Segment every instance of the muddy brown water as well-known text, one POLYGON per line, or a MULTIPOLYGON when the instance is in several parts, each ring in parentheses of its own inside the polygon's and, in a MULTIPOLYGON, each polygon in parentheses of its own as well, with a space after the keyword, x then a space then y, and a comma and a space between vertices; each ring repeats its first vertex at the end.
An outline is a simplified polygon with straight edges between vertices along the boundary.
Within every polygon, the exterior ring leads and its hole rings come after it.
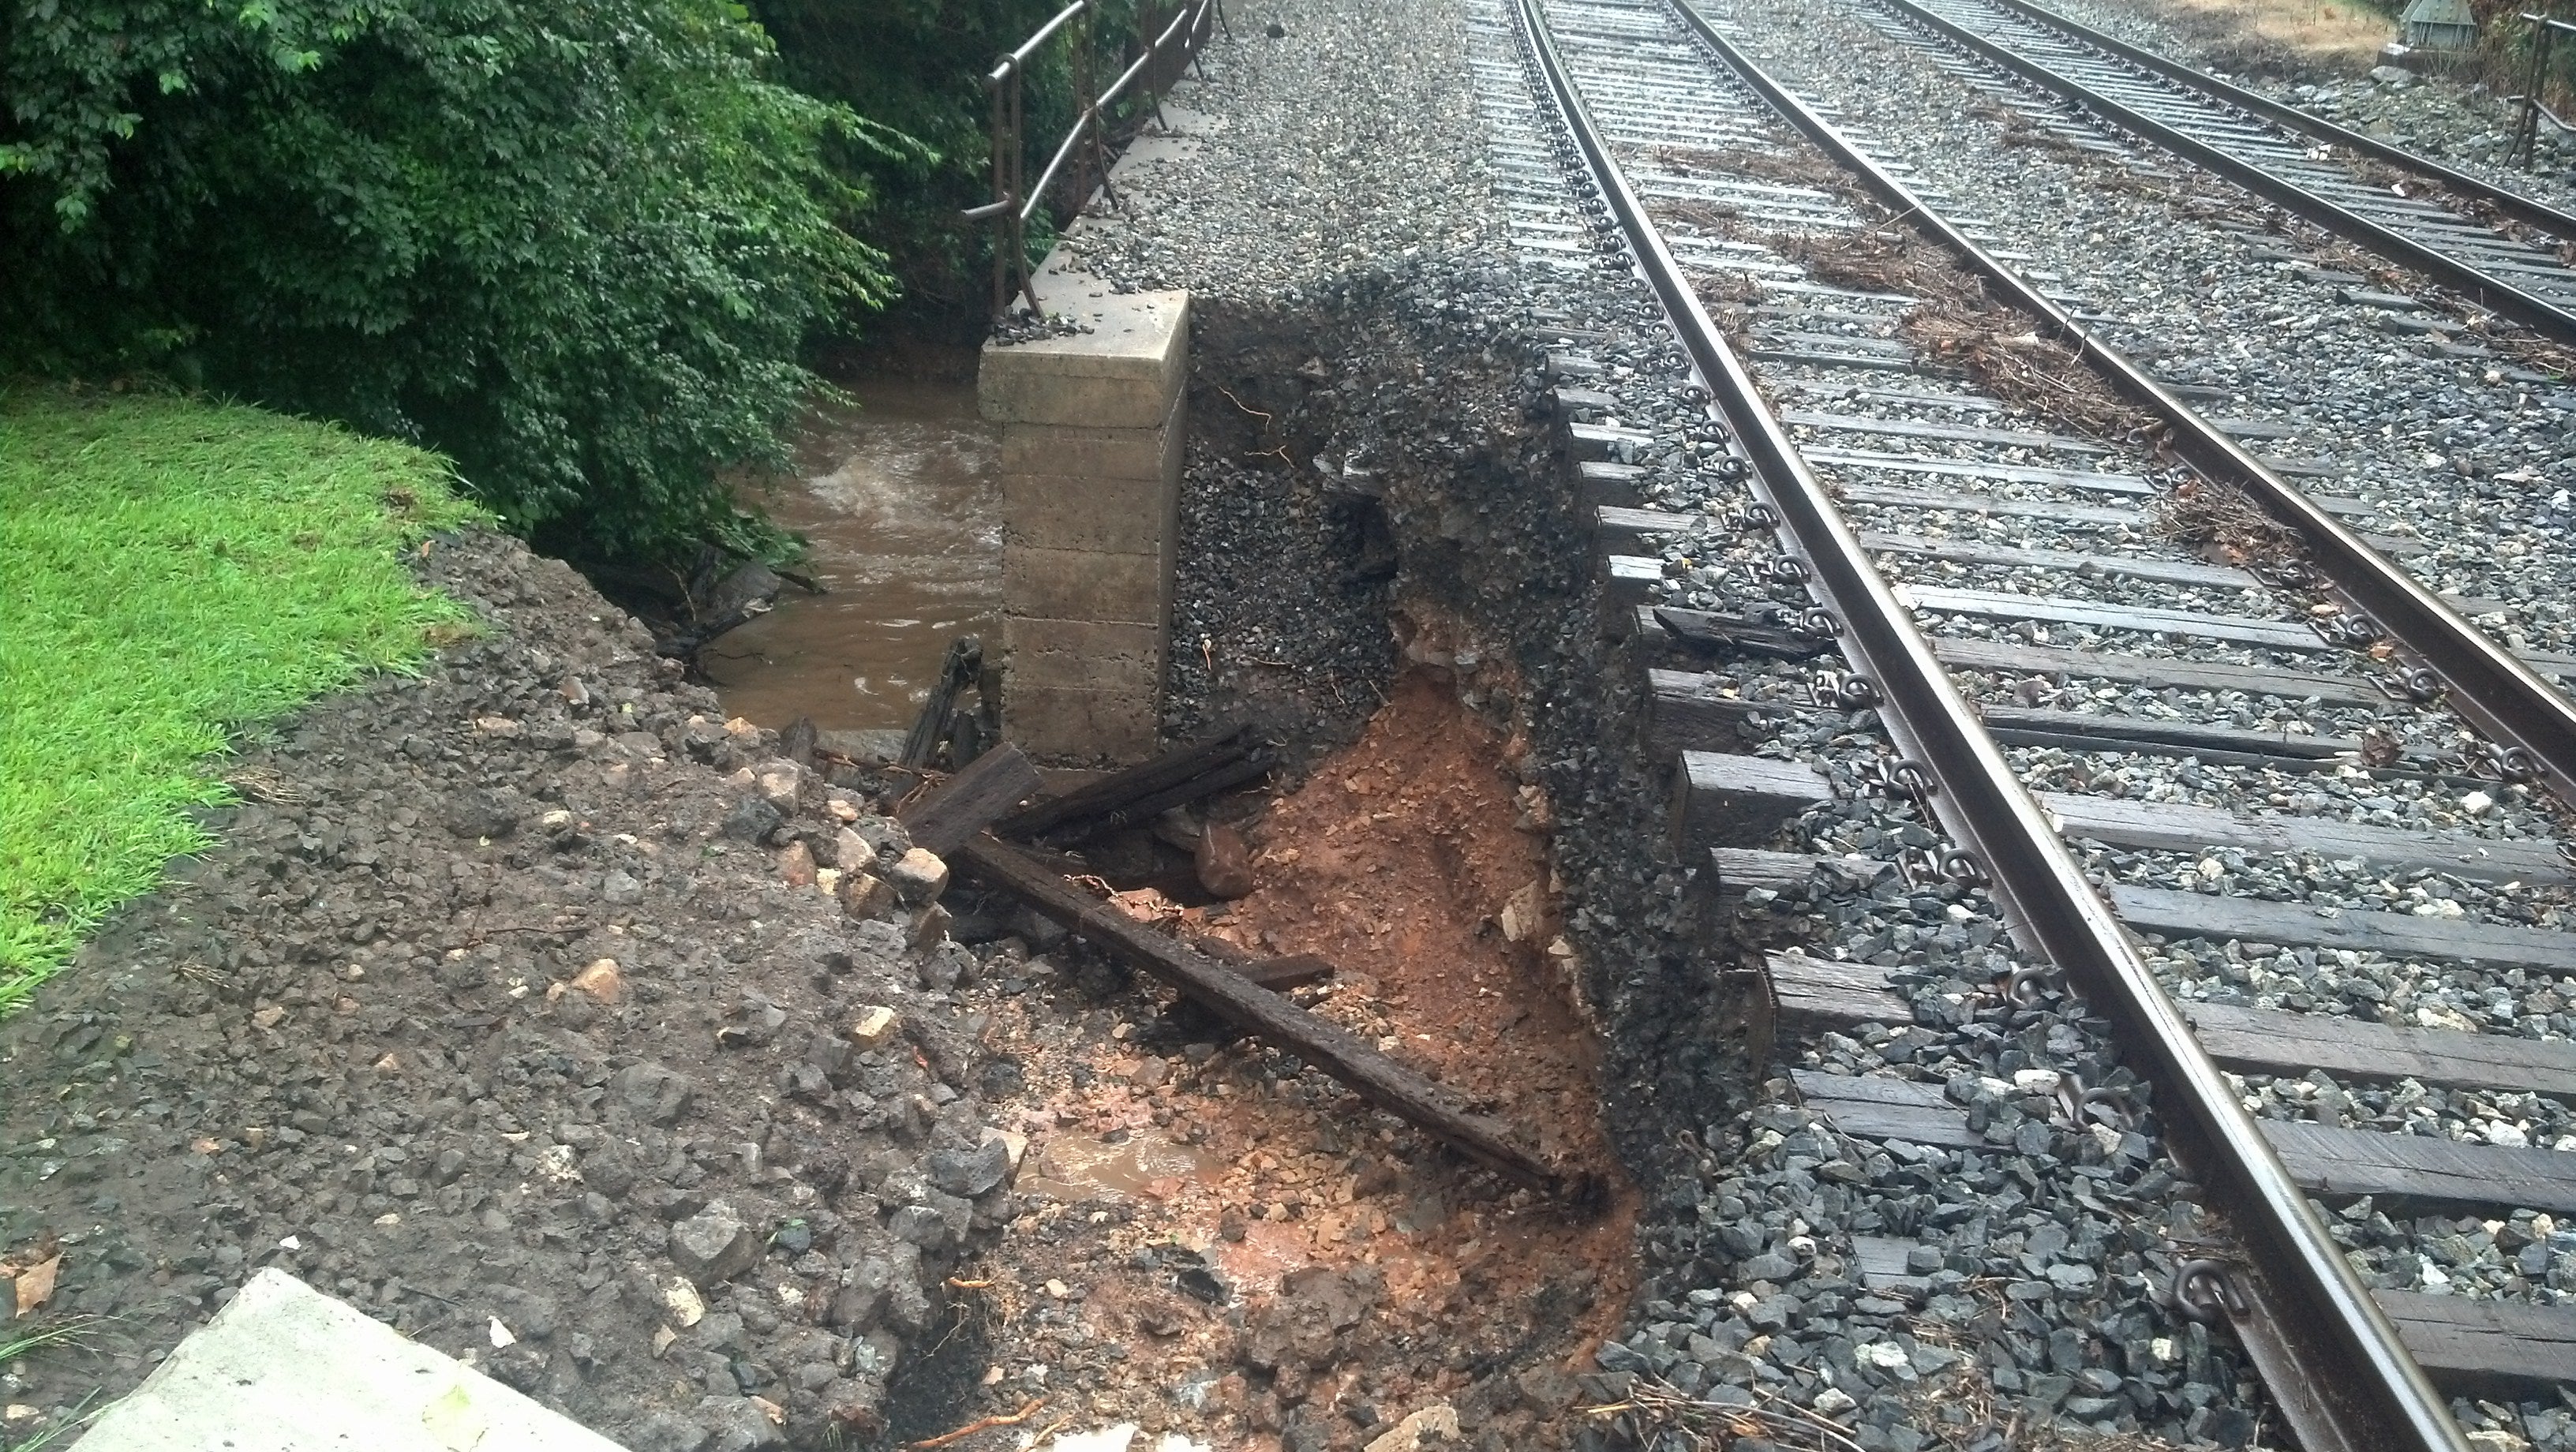
POLYGON ((824 731, 900 730, 909 727, 952 639, 970 633, 995 644, 1001 598, 1000 429, 978 417, 970 352, 962 361, 941 358, 901 376, 862 375, 837 378, 856 403, 819 409, 799 436, 794 474, 760 500, 775 520, 807 537, 809 554, 796 568, 826 588, 820 597, 789 587, 773 611, 717 639, 701 656, 729 712, 776 729, 807 715, 824 731))

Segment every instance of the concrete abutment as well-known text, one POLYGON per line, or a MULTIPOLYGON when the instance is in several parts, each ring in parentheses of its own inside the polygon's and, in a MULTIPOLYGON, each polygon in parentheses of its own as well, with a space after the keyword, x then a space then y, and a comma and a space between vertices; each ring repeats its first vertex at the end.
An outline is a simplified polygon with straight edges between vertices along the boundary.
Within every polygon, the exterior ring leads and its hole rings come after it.
POLYGON ((1003 425, 1004 563, 1002 711, 1004 735, 1039 759, 1066 764, 1129 763, 1148 757, 1157 745, 1168 656, 1186 416, 1190 298, 1186 291, 1117 293, 1068 273, 1050 272, 1043 283, 1048 297, 1080 296, 1065 312, 1082 331, 985 345, 978 373, 983 417, 1003 425))

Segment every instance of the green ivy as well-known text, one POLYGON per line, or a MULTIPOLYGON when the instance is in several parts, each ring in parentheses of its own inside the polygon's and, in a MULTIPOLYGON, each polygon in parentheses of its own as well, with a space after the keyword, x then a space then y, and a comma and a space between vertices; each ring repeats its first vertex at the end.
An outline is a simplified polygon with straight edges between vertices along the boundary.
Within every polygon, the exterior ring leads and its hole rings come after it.
POLYGON ((558 549, 649 554, 742 530, 717 470, 782 458, 782 431, 816 385, 798 359, 807 338, 884 305, 895 289, 883 252, 858 240, 874 206, 868 175, 935 165, 933 153, 895 131, 773 80, 770 41, 741 5, 709 0, 0 0, 0 355, 0 372, 145 371, 436 448, 455 459, 469 489, 515 527, 558 549))

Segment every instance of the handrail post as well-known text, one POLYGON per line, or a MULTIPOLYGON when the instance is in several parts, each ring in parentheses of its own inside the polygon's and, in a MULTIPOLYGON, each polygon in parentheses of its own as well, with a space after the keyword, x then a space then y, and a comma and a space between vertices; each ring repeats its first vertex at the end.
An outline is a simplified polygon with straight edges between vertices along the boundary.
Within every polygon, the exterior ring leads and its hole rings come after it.
POLYGON ((1147 106, 1168 130, 1161 94, 1193 67, 1205 79, 1201 51, 1222 26, 1230 39, 1231 30, 1220 0, 1145 0, 1139 54, 1130 62, 1122 49, 1118 78, 1104 95, 1095 88, 1097 0, 1070 0, 1033 35, 999 60, 985 78, 992 105, 992 202, 964 211, 965 221, 997 221, 993 292, 995 316, 1006 313, 1015 296, 1025 296, 1033 310, 1042 311, 1028 254, 1028 223, 1070 171, 1077 215, 1089 198, 1090 172, 1096 168, 1100 190, 1107 205, 1123 205, 1110 174, 1109 108, 1141 80, 1147 106), (1069 61, 1076 114, 1032 190, 1027 175, 1026 73, 1039 54, 1060 35, 1073 50, 1069 61), (1156 23, 1157 6, 1167 2, 1170 14, 1156 23))
POLYGON ((2544 14, 2524 12, 2518 17, 2533 25, 2531 68, 2515 129, 2514 138, 2506 157, 2507 163, 2529 172, 2535 165, 2542 93, 2547 81, 2548 63, 2560 25, 2544 14))
MULTIPOLYGON (((1010 181, 1006 151, 1009 141, 1002 90, 1008 81, 994 82, 988 80, 990 115, 990 175, 993 206, 1006 212, 1015 206, 1015 200, 1010 194, 1010 181)), ((996 228, 996 240, 992 262, 992 313, 998 317, 1006 306, 1008 296, 1007 259, 1001 240, 1008 232, 1007 220, 996 228)))

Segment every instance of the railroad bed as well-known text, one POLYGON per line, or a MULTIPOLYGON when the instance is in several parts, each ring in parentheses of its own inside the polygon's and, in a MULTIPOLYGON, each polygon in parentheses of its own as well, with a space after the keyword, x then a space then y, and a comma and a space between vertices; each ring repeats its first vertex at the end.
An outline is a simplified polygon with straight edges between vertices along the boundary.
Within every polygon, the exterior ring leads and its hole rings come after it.
MULTIPOLYGON (((1998 1389, 2093 1426, 2241 1441, 2242 1417, 2279 1416, 2307 1447, 2464 1447, 2464 1426, 2554 1442, 2566 1421, 2546 1403, 2576 1375, 2576 1237, 2555 1228, 2576 1210, 2573 1025, 2555 980, 2576 970, 2576 939, 2559 930, 2576 876, 2555 819, 2576 753, 2565 656, 2506 648, 2470 622, 2501 602, 2441 597, 2406 571, 2421 544, 2360 501, 2302 489, 2302 460, 2263 457, 2263 422, 2214 418, 2098 341, 2098 306, 2068 293, 1853 128, 1780 90, 1695 11, 1657 3, 1516 0, 1485 11, 1479 45, 1501 195, 1528 265, 1635 275, 1654 293, 1686 358, 1593 317, 1568 317, 1549 365, 1582 489, 1595 507, 1608 599, 1652 684, 1647 749, 1675 766, 1671 829, 1711 909, 1806 941, 1759 951, 1765 1023, 1832 1140, 1783 1118, 1755 1142, 1741 1198, 1784 1193, 1763 1162, 1844 1167, 1846 1240, 1735 1233, 1736 1314, 1682 1305, 1604 1365, 1710 1381, 1701 1347, 1797 1327, 1801 1277, 1849 1280, 1867 1311, 1831 1307, 1823 1352, 1756 1367, 1757 1384, 1803 1399, 1894 1384, 1848 1361, 1855 1345, 1922 1345, 1929 1324, 1984 1333, 1998 1389), (2269 1403, 2235 1397, 2203 1325, 2233 1328, 2269 1403), (1997 1325, 1978 1321, 1977 1276, 2009 1281, 1997 1325), (1956 1186, 2007 1190, 1987 1207, 1954 1198, 1956 1186), (1504 98, 1515 85, 1544 98, 1535 117, 1504 98), (1881 1147, 1854 1167, 1842 1141, 1881 1147)), ((2522 241, 2472 242, 2419 207, 2379 207, 2380 222, 2490 265, 2522 241)), ((2327 195, 2337 161, 2283 152, 2238 117, 2212 131, 2327 195)), ((2551 255, 2531 248, 2530 297, 2569 297, 2551 255)), ((2166 121, 2206 102, 2158 92, 2166 121)))
POLYGON ((2569 268, 2576 216, 2134 47, 2026 0, 1877 0, 1898 24, 1890 33, 1917 45, 1929 35, 2064 102, 2071 113, 2057 124, 2083 145, 2085 129, 2116 128, 2221 176, 2349 241, 2460 289, 2478 302, 2559 341, 2576 341, 2576 271, 2569 268))

